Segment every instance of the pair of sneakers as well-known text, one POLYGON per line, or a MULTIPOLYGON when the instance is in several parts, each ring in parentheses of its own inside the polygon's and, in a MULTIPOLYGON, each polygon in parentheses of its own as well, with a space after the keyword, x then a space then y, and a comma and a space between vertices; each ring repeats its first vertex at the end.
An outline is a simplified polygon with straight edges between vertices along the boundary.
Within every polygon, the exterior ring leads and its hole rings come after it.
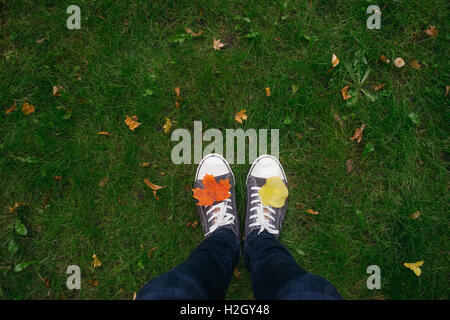
MULTIPOLYGON (((259 234, 265 230, 278 239, 286 212, 287 206, 287 199, 282 207, 278 208, 263 205, 259 192, 262 186, 266 183, 266 179, 276 177, 280 177, 287 187, 287 180, 283 169, 279 161, 274 157, 270 155, 262 155, 253 162, 246 179, 247 193, 247 199, 244 240, 253 232, 257 229, 259 234)), ((234 175, 228 163, 221 155, 215 154, 209 154, 203 158, 198 167, 195 178, 194 188, 203 188, 202 181, 206 174, 215 176, 216 183, 224 179, 229 179, 230 185, 230 197, 220 202, 216 202, 209 206, 197 206, 205 237, 209 237, 213 232, 220 228, 230 228, 239 238, 240 232, 239 220, 237 212, 235 192, 235 182, 234 175)))

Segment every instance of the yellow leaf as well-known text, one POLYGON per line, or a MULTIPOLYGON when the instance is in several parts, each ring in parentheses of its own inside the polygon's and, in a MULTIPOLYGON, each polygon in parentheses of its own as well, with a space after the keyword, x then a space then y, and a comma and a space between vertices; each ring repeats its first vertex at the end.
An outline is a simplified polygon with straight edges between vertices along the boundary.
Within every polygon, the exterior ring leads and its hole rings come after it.
POLYGON ((99 267, 102 265, 102 262, 97 258, 96 254, 93 254, 92 259, 93 257, 93 264, 94 268, 99 267))
POLYGON ((266 93, 266 96, 269 97, 271 96, 271 88, 270 87, 266 87, 265 89, 266 93))
POLYGON ((137 127, 141 125, 142 124, 136 121, 138 120, 137 116, 133 115, 135 116, 129 117, 127 114, 125 122, 127 126, 128 126, 130 130, 134 131, 137 127))
POLYGON ((35 111, 35 107, 29 103, 27 102, 25 102, 22 107, 22 112, 26 115, 28 115, 34 112, 35 111))
POLYGON ((166 121, 163 127, 165 133, 168 134, 170 130, 172 127, 172 123, 170 119, 171 118, 166 118, 165 117, 166 121))
POLYGON ((273 177, 271 178, 267 178, 265 183, 259 191, 259 194, 263 205, 272 207, 276 208, 280 208, 284 206, 286 198, 288 197, 288 190, 284 181, 279 177, 273 177))
POLYGON ((214 37, 213 44, 213 48, 216 50, 220 50, 224 45, 224 44, 220 42, 220 39, 216 40, 214 37))
POLYGON ((338 65, 340 61, 336 55, 334 54, 333 53, 331 63, 333 68, 337 66, 338 65))
POLYGON ((413 271, 417 275, 415 276, 419 276, 421 275, 421 271, 420 266, 422 266, 424 262, 424 260, 413 263, 409 263, 405 262, 403 265, 407 268, 413 271))
POLYGON ((240 123, 242 124, 243 122, 243 120, 247 120, 247 115, 245 114, 246 110, 241 110, 235 114, 235 120, 240 123))

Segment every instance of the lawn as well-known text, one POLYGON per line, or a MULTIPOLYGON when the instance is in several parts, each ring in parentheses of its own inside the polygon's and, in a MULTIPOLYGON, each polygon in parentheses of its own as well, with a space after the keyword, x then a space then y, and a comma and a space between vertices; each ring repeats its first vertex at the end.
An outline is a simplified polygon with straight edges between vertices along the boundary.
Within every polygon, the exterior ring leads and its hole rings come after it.
MULTIPOLYGON (((199 221, 191 189, 197 165, 172 163, 171 152, 177 142, 171 141, 171 133, 180 127, 193 132, 194 121, 202 121, 203 129, 279 129, 280 158, 289 180, 289 206, 280 239, 301 266, 330 280, 345 299, 448 299, 449 105, 446 89, 449 84, 449 1, 396 0, 378 2, 382 12, 381 29, 368 30, 366 8, 374 2, 365 0, 195 1, 50 1, 0 0, 0 297, 7 299, 130 299, 148 281, 184 261, 204 237, 201 228, 186 225, 199 221), (66 268, 72 264, 81 267, 81 290, 68 290, 66 268), (66 28, 67 6, 74 4, 81 8, 81 30, 66 28), (381 271, 381 289, 369 290, 366 285, 368 266, 377 265, 381 271), (424 260, 419 277, 402 264, 424 260), (140 124, 133 132, 125 123, 126 117, 136 115, 140 124), (235 113, 244 109, 248 118, 241 124, 235 120, 235 113), (157 199, 144 180, 166 187, 156 192, 157 199), (364 123, 361 142, 349 139, 364 123), (404 58, 405 66, 399 69, 392 64, 396 57, 404 58), (220 50, 213 49, 214 38, 225 44, 220 50), (350 99, 344 100, 341 90, 348 85, 350 99), (425 32, 432 25, 439 33, 433 37, 425 32), (92 254, 96 255, 103 265, 94 268, 92 254), (26 116, 24 106, 33 105, 35 111, 26 116), (186 27, 203 34, 194 36, 186 33, 186 27), (341 63, 331 67, 333 53, 341 63), (167 134, 165 124, 168 118, 173 125, 167 134), (383 54, 390 62, 379 60, 383 54), (174 91, 180 86, 180 98, 174 91)), ((242 277, 233 277, 227 299, 254 299, 249 276, 241 259, 237 267, 242 277)), ((250 163, 233 165, 241 227, 245 217, 245 179, 250 163)))

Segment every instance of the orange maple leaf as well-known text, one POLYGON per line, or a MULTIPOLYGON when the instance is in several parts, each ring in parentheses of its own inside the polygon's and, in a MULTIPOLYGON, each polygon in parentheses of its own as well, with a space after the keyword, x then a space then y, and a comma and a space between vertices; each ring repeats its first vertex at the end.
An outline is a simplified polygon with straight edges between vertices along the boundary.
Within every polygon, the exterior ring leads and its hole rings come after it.
POLYGON ((243 122, 243 120, 247 120, 247 115, 245 114, 246 110, 241 110, 235 114, 235 120, 240 123, 242 124, 243 122))
POLYGON ((125 122, 127 126, 128 126, 130 130, 134 131, 137 127, 141 125, 142 124, 137 121, 138 120, 137 116, 133 115, 135 116, 129 117, 127 114, 125 122))
POLYGON ((206 174, 202 181, 203 187, 205 188, 198 188, 192 189, 193 193, 193 197, 199 201, 196 205, 203 206, 207 206, 212 205, 215 201, 219 202, 231 197, 229 192, 230 188, 229 178, 220 180, 217 184, 215 177, 212 175, 206 174))

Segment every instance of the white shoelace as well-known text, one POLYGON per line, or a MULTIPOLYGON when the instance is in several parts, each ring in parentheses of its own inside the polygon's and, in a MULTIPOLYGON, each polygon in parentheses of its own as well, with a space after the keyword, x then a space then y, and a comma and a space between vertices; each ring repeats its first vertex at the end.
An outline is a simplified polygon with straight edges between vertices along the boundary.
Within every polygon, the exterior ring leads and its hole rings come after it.
POLYGON ((256 218, 255 222, 249 225, 249 227, 260 226, 259 235, 264 229, 273 234, 278 234, 279 232, 271 222, 271 220, 275 221, 275 218, 271 214, 275 214, 275 210, 272 208, 267 206, 263 206, 259 193, 260 187, 251 187, 251 191, 252 190, 257 192, 251 193, 251 198, 255 198, 250 203, 251 207, 255 203, 257 204, 249 210, 251 211, 249 212, 256 211, 256 213, 250 216, 250 220, 256 218))
POLYGON ((208 232, 204 235, 206 236, 215 231, 219 227, 227 225, 234 224, 235 216, 227 212, 227 209, 233 209, 229 204, 232 200, 229 198, 215 205, 212 205, 210 209, 205 213, 207 217, 211 212, 212 214, 208 221, 209 222, 214 219, 215 221, 211 226, 208 232), (216 209, 220 209, 217 212, 216 209))

